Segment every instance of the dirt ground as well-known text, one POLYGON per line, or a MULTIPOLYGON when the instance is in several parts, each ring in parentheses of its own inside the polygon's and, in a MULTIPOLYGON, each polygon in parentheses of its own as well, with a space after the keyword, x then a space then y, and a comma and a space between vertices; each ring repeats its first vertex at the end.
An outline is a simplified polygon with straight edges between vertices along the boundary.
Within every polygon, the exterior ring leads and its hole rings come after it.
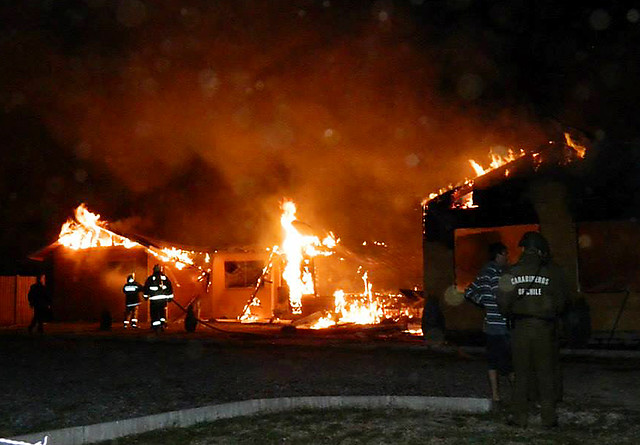
MULTIPOLYGON (((145 331, 133 333, 117 329, 107 332, 50 327, 44 336, 29 336, 22 330, 0 329, 1 384, 3 396, 0 400, 0 437, 9 437, 20 434, 109 421, 181 409, 245 399, 311 395, 411 395, 458 397, 487 397, 486 365, 480 349, 463 349, 450 345, 428 345, 417 339, 357 332, 342 336, 297 332, 236 333, 231 335, 199 331, 192 335, 176 328, 157 336, 145 331)), ((603 412, 640 414, 640 353, 610 358, 581 353, 563 355, 565 402, 561 405, 560 422, 565 421, 591 407, 603 412)))

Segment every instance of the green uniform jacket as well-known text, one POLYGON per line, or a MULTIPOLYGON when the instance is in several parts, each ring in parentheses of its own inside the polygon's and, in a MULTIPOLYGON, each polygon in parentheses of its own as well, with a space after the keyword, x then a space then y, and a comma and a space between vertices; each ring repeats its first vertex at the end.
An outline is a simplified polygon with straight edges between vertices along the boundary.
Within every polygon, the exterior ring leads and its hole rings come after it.
POLYGON ((536 253, 524 252, 516 264, 509 268, 500 278, 497 293, 497 302, 500 310, 507 318, 538 318, 551 321, 556 319, 564 310, 568 301, 569 293, 564 273, 558 265, 552 262, 544 264, 536 253))

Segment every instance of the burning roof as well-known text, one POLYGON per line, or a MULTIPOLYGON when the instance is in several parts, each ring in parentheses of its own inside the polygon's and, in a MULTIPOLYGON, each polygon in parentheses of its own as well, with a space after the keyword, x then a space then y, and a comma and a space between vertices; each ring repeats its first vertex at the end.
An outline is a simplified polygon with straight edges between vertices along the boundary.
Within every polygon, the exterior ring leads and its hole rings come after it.
POLYGON ((435 193, 431 193, 423 202, 423 207, 426 208, 432 203, 448 200, 451 208, 464 209, 478 208, 473 199, 473 193, 475 189, 488 187, 502 181, 506 178, 522 177, 531 175, 547 167, 554 167, 560 165, 567 165, 586 156, 587 148, 584 142, 580 143, 568 132, 564 132, 564 142, 549 141, 547 145, 540 147, 536 150, 528 152, 521 150, 516 151, 509 149, 505 155, 499 155, 490 151, 491 162, 489 167, 484 168, 477 162, 473 160, 468 160, 477 175, 472 179, 466 179, 462 182, 455 185, 451 184, 435 193))
POLYGON ((67 220, 62 226, 57 241, 43 249, 31 255, 32 259, 42 260, 50 250, 62 246, 74 250, 80 250, 103 247, 115 247, 120 246, 127 249, 138 247, 144 249, 161 262, 168 263, 180 270, 188 267, 199 269, 202 273, 206 273, 210 257, 206 249, 192 250, 186 250, 163 242, 153 241, 138 235, 132 235, 126 236, 117 232, 110 228, 107 222, 100 219, 100 215, 91 212, 83 202, 74 210, 74 217, 67 220))

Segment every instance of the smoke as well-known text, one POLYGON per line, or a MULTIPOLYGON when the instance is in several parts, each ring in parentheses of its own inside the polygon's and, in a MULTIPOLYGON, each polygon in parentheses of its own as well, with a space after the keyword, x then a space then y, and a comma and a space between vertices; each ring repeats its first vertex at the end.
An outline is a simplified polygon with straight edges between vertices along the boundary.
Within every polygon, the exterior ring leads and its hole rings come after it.
MULTIPOLYGON (((495 69, 485 50, 472 42, 473 29, 443 36, 420 17, 422 2, 360 1, 191 1, 171 2, 86 0, 82 2, 45 3, 51 21, 44 33, 34 35, 49 71, 37 91, 46 83, 52 92, 30 100, 40 111, 54 135, 78 160, 107 168, 116 181, 129 191, 128 227, 142 232, 188 244, 218 247, 258 243, 273 244, 278 235, 279 201, 286 196, 297 202, 299 218, 320 231, 331 230, 347 244, 359 245, 364 241, 385 241, 396 254, 399 274, 407 270, 411 281, 420 276, 421 220, 420 201, 432 191, 474 175, 466 161, 470 156, 487 165, 485 156, 494 145, 515 146, 536 139, 540 132, 522 107, 508 100, 494 102, 495 69)), ((463 3, 451 2, 458 9, 463 3)))

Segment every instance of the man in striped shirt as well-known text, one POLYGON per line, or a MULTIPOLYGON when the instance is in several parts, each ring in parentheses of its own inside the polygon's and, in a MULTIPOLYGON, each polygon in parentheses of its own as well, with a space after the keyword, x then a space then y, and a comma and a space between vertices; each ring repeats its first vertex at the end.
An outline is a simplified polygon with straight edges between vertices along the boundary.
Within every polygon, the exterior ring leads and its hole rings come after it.
POLYGON ((475 279, 465 290, 464 295, 466 299, 485 310, 484 325, 483 330, 486 337, 486 350, 488 362, 488 373, 493 403, 501 402, 499 388, 499 375, 507 376, 511 383, 514 379, 511 357, 510 337, 506 319, 500 312, 498 308, 496 294, 500 277, 508 261, 508 250, 504 244, 498 242, 489 245, 489 262, 485 264, 475 279))

